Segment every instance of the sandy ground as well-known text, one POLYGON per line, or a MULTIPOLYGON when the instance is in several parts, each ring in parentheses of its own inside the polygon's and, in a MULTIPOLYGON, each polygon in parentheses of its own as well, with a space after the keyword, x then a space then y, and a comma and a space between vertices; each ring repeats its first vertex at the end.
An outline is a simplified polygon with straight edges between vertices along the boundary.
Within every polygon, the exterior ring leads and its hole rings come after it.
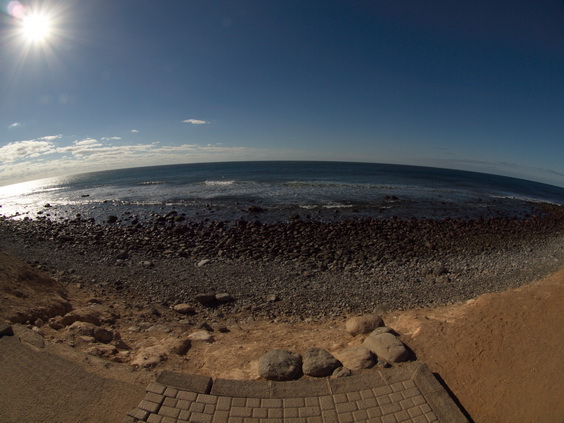
MULTIPOLYGON (((494 294, 486 294, 466 303, 432 309, 420 309, 383 315, 386 323, 402 335, 402 340, 443 380, 475 422, 564 422, 564 366, 563 362, 564 340, 564 268, 548 277, 517 289, 494 294)), ((302 352, 311 347, 322 347, 336 354, 347 346, 360 344, 363 338, 350 336, 344 329, 344 321, 326 322, 322 324, 279 324, 235 319, 226 322, 229 333, 214 332, 215 343, 193 342, 186 356, 172 356, 152 370, 135 369, 127 364, 115 363, 86 354, 80 344, 72 347, 66 342, 64 329, 57 331, 44 327, 40 330, 17 326, 17 337, 0 339, 2 362, 0 369, 0 422, 120 422, 129 409, 135 407, 143 397, 145 387, 164 369, 235 379, 257 379, 257 359, 263 353, 276 347, 302 352)), ((74 308, 83 307, 94 294, 72 285, 63 288, 44 275, 13 258, 0 254, 0 320, 12 315, 16 310, 45 308, 68 300, 74 308)), ((102 303, 112 303, 112 309, 123 317, 113 326, 133 349, 156 342, 171 335, 194 332, 178 324, 174 313, 163 310, 162 321, 154 331, 130 332, 128 328, 149 318, 146 310, 127 306, 127 298, 103 297, 102 303)))

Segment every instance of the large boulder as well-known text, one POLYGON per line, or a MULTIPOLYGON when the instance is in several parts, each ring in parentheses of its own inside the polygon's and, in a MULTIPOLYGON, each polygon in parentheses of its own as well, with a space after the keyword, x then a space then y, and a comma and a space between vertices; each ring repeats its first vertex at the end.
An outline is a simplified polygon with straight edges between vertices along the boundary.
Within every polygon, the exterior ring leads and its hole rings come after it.
POLYGON ((284 350, 272 350, 262 355, 259 360, 259 373, 261 377, 268 380, 283 381, 296 379, 300 377, 302 372, 302 358, 300 354, 284 350))
POLYGON ((370 350, 365 347, 361 346, 356 346, 345 349, 337 355, 338 358, 346 368, 353 370, 358 370, 370 368, 374 366, 375 362, 374 357, 370 350))
POLYGON ((407 361, 409 358, 409 353, 404 344, 397 337, 390 333, 381 333, 368 336, 362 344, 380 358, 390 363, 407 361))
POLYGON ((381 317, 377 315, 364 315, 362 316, 356 316, 351 318, 347 320, 345 327, 350 334, 354 336, 369 333, 379 326, 383 326, 383 321, 381 317))
POLYGON ((341 366, 341 364, 335 357, 325 350, 318 348, 310 348, 303 354, 303 373, 310 376, 319 377, 323 377, 331 375, 335 369, 341 366))

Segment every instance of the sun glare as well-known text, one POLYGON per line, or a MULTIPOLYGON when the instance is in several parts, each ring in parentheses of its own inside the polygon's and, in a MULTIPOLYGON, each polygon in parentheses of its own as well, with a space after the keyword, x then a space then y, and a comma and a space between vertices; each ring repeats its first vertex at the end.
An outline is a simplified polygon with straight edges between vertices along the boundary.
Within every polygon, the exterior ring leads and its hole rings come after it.
POLYGON ((42 42, 46 40, 49 36, 51 32, 51 22, 48 16, 43 14, 32 14, 25 16, 22 20, 22 33, 25 38, 31 42, 42 42))

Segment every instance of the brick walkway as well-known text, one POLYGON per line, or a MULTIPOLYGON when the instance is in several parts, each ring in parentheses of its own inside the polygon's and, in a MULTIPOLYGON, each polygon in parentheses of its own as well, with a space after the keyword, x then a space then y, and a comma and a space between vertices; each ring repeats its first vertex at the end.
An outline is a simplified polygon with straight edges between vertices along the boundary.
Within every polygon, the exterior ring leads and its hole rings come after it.
POLYGON ((455 423, 468 421, 425 364, 415 362, 389 369, 374 370, 364 374, 336 379, 320 379, 283 382, 240 381, 220 379, 213 380, 206 376, 188 375, 164 371, 155 382, 149 385, 145 397, 138 406, 129 412, 125 422, 174 423, 192 422, 213 423, 271 423, 275 422, 298 423, 332 423, 369 422, 388 423, 411 422, 418 423, 441 422, 455 423))

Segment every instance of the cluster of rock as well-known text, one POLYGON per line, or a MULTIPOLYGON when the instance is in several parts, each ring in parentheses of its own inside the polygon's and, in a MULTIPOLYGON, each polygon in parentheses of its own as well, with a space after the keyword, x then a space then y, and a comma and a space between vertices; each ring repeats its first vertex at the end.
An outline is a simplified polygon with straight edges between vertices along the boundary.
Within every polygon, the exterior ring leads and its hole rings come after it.
MULTIPOLYGON (((564 224, 564 208, 560 207, 522 220, 503 218, 484 220, 435 220, 365 219, 331 222, 293 220, 285 223, 231 222, 192 222, 172 213, 149 220, 127 220, 121 215, 116 224, 101 224, 82 218, 59 222, 47 219, 20 221, 0 218, 0 247, 53 274, 61 281, 78 282, 97 289, 97 296, 117 291, 152 305, 171 306, 186 303, 207 320, 228 315, 287 322, 312 321, 339 318, 353 312, 370 313, 377 304, 387 309, 430 307, 473 298, 483 293, 514 287, 553 269, 564 254, 561 248, 564 224), (201 292, 213 294, 211 307, 193 299, 201 292), (226 301, 217 294, 226 293, 237 301, 226 301)), ((191 308, 186 308, 187 319, 191 317, 191 308)))
MULTIPOLYGON (((35 225, 43 231, 43 235, 65 245, 81 248, 88 245, 116 249, 115 260, 127 260, 140 253, 148 257, 194 257, 200 266, 211 258, 264 260, 282 262, 297 260, 312 269, 332 269, 363 268, 368 263, 372 265, 400 259, 404 261, 416 257, 435 258, 454 248, 461 251, 467 251, 487 245, 490 249, 506 244, 508 237, 517 240, 523 236, 548 231, 562 224, 563 219, 561 211, 553 214, 548 218, 543 215, 524 220, 500 218, 486 220, 376 219, 347 220, 338 222, 307 221, 296 219, 286 223, 264 223, 242 220, 232 223, 219 221, 201 222, 188 222, 174 211, 164 216, 156 216, 152 222, 141 223, 136 219, 130 220, 130 225, 98 225, 91 219, 78 218, 61 224, 45 219, 35 221, 35 225), (452 242, 463 238, 465 243, 452 242)), ((118 216, 110 216, 107 223, 117 223, 118 216)))
POLYGON ((327 351, 319 348, 310 348, 302 354, 285 350, 272 350, 262 355, 259 360, 259 375, 266 380, 283 381, 298 379, 303 375, 315 377, 325 377, 330 376, 336 378, 350 375, 353 371, 371 368, 377 363, 383 366, 388 366, 392 363, 407 361, 410 357, 409 350, 394 333, 392 329, 385 326, 381 317, 377 315, 365 315, 351 318, 346 323, 346 329, 352 336, 367 335, 362 346, 353 346, 338 353, 337 358, 327 351))

